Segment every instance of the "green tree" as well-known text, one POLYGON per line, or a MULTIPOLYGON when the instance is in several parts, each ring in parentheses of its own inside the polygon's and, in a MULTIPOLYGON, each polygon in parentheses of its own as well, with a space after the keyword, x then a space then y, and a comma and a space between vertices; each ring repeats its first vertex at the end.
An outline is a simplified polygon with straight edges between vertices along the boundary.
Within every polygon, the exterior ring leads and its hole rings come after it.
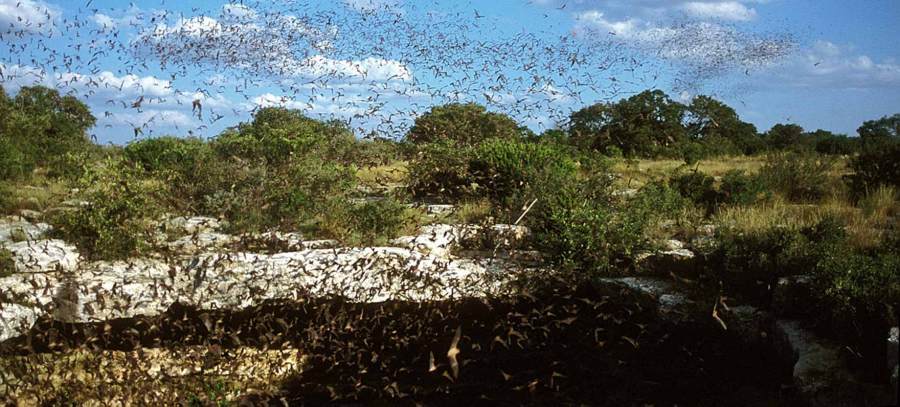
POLYGON ((801 126, 794 124, 780 124, 780 123, 773 126, 770 130, 765 133, 763 137, 768 146, 773 149, 782 150, 799 146, 803 137, 804 130, 801 126))
POLYGON ((759 152, 763 146, 754 125, 741 120, 735 110, 729 106, 709 96, 701 95, 693 99, 687 108, 686 127, 688 134, 692 140, 703 143, 708 153, 734 153, 753 154, 759 152))
POLYGON ((39 86, 21 88, 16 96, 11 99, 0 88, 0 161, 3 165, 0 175, 4 178, 23 175, 38 166, 48 167, 55 174, 66 174, 72 165, 70 154, 84 151, 92 145, 85 132, 97 122, 88 107, 73 96, 61 96, 57 90, 39 86))
POLYGON ((886 116, 876 120, 867 121, 857 130, 859 135, 863 140, 883 138, 890 139, 895 139, 900 138, 900 113, 890 116, 886 116))
POLYGON ((573 143, 582 147, 606 153, 613 148, 621 150, 626 156, 653 157, 661 155, 674 155, 678 153, 681 145, 687 140, 687 132, 683 124, 686 108, 683 104, 673 101, 661 90, 648 90, 613 104, 601 103, 586 107, 570 115, 569 132, 573 143))
POLYGON ((271 164, 281 164, 293 155, 303 155, 315 152, 318 156, 342 161, 347 159, 355 142, 355 137, 347 125, 339 121, 322 121, 307 117, 298 110, 275 107, 258 109, 251 122, 241 124, 222 133, 214 142, 215 148, 220 154, 245 159, 264 159, 271 164))
POLYGON ((414 124, 406 136, 408 140, 414 143, 430 143, 438 141, 448 141, 457 145, 472 146, 490 138, 511 139, 523 138, 523 129, 510 117, 504 114, 487 111, 486 107, 473 103, 465 104, 450 104, 434 107, 428 112, 416 119, 414 124))

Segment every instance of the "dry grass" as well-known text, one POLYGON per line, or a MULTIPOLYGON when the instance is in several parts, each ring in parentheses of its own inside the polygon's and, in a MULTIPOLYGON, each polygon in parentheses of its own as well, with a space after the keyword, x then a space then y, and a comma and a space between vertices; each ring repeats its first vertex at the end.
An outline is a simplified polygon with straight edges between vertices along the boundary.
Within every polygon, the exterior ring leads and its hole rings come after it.
POLYGON ((58 204, 66 199, 69 193, 69 185, 62 181, 56 180, 36 173, 27 183, 14 184, 2 189, 8 191, 9 195, 4 198, 5 204, 0 209, 12 213, 22 210, 29 210, 44 211, 58 204))
MULTIPOLYGON (((650 181, 667 178, 677 169, 686 165, 683 160, 622 160, 615 161, 612 170, 620 176, 621 186, 635 188, 643 185, 650 181)), ((743 170, 749 173, 755 173, 764 165, 765 157, 761 156, 736 156, 732 157, 721 157, 700 161, 699 164, 691 167, 712 176, 721 176, 730 170, 743 170)))
POLYGON ((396 186, 405 184, 409 173, 408 168, 408 163, 405 161, 398 161, 387 165, 361 168, 357 170, 356 175, 357 179, 360 184, 368 187, 381 188, 388 186, 396 186))
POLYGON ((839 196, 833 197, 818 205, 806 204, 791 204, 778 197, 768 202, 748 207, 736 207, 722 208, 714 217, 715 224, 740 232, 757 233, 775 227, 782 227, 794 230, 812 226, 827 217, 832 217, 840 220, 844 223, 850 244, 861 249, 879 247, 888 229, 899 227, 900 203, 897 199, 897 193, 891 188, 882 188, 863 200, 858 208, 839 196))
MULTIPOLYGON (((671 159, 661 160, 632 160, 618 159, 611 169, 621 177, 618 182, 620 187, 637 188, 651 181, 668 178, 678 169, 685 166, 684 161, 671 159)), ((732 170, 742 170, 749 174, 757 173, 766 163, 766 156, 730 156, 726 157, 718 157, 701 161, 690 168, 697 168, 699 171, 714 177, 719 177, 732 170)), ((848 174, 847 159, 839 158, 828 177, 839 181, 842 176, 848 174)))

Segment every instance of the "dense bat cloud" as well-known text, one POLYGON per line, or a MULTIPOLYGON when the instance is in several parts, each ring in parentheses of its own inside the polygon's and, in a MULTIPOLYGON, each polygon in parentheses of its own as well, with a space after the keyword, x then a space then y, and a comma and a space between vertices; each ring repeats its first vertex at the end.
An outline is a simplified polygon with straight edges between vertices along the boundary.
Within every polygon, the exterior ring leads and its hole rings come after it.
POLYGON ((674 87, 689 92, 719 76, 771 64, 791 52, 794 41, 788 36, 751 34, 724 21, 745 21, 756 16, 750 2, 640 2, 637 17, 626 17, 617 2, 570 2, 567 9, 550 1, 536 2, 535 7, 559 7, 576 19, 571 31, 540 27, 497 34, 497 17, 486 17, 465 4, 436 5, 395 0, 358 0, 333 3, 315 3, 295 1, 222 3, 176 11, 163 3, 158 7, 93 8, 92 2, 65 13, 47 2, 0 3, 0 19, 9 26, 7 36, 22 38, 6 47, 2 68, 4 87, 11 91, 28 84, 52 85, 82 98, 102 114, 99 125, 110 132, 122 126, 118 115, 131 118, 149 117, 145 109, 161 109, 179 120, 131 123, 144 135, 186 132, 212 137, 227 126, 246 119, 259 107, 275 105, 296 107, 323 118, 345 120, 360 134, 375 132, 386 137, 401 138, 413 119, 434 105, 453 102, 476 102, 505 113, 536 130, 553 127, 581 104, 616 99, 645 88, 674 87), (204 117, 191 114, 195 99, 215 112, 204 117), (31 35, 43 29, 53 38, 31 35), (674 9, 683 16, 678 22, 671 18, 674 9), (51 26, 65 36, 52 37, 51 26))

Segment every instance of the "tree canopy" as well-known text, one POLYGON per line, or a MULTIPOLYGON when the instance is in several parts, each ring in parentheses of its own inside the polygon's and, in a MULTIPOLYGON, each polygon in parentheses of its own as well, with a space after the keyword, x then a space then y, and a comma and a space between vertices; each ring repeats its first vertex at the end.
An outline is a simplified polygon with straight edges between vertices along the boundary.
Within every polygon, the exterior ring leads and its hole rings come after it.
POLYGON ((523 137, 523 130, 510 116, 500 113, 490 112, 483 106, 473 103, 461 104, 456 103, 433 107, 429 112, 417 118, 407 135, 407 139, 414 143, 428 143, 442 141, 465 146, 471 146, 485 140, 494 138, 505 139, 515 139, 523 137))

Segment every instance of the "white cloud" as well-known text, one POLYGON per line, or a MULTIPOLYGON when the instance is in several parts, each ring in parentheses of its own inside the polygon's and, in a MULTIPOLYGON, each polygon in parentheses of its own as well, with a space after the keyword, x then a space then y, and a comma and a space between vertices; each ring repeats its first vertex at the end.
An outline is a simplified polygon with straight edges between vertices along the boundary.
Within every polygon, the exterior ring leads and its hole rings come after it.
POLYGON ((7 33, 47 34, 52 31, 61 14, 57 8, 39 0, 0 0, 0 34, 7 33))
POLYGON ((327 82, 355 81, 366 82, 411 81, 412 71, 399 61, 374 57, 369 57, 357 60, 326 57, 331 47, 331 39, 336 35, 335 28, 320 29, 311 27, 306 21, 296 16, 284 15, 277 17, 277 22, 265 21, 253 10, 246 6, 231 4, 224 7, 222 19, 205 16, 181 18, 171 24, 161 23, 151 30, 141 33, 134 44, 136 50, 157 55, 163 60, 194 64, 209 64, 219 67, 231 67, 273 77, 287 77, 314 78, 327 82), (236 20, 223 14, 241 17, 236 20))
POLYGON ((788 55, 795 48, 792 39, 786 36, 763 36, 742 32, 715 22, 701 21, 691 21, 677 24, 659 25, 637 18, 632 17, 622 20, 610 19, 600 11, 592 10, 583 12, 577 15, 576 31, 585 33, 587 37, 602 37, 617 40, 641 50, 649 54, 690 67, 693 74, 704 75, 717 75, 729 69, 766 66, 788 55))
POLYGON ((412 79, 412 73, 407 67, 397 61, 371 57, 359 61, 331 59, 320 55, 316 55, 294 64, 294 74, 299 76, 312 77, 323 77, 352 80, 387 81, 408 81, 412 79))
POLYGON ((169 110, 148 109, 140 112, 126 112, 113 114, 106 118, 100 119, 105 123, 116 125, 126 125, 137 128, 151 128, 154 126, 166 126, 189 127, 196 125, 194 118, 181 111, 173 110, 169 110))
POLYGON ((257 18, 257 14, 255 10, 248 6, 242 4, 230 3, 223 6, 223 16, 241 19, 253 19, 257 18))
POLYGON ((900 64, 892 60, 877 61, 869 56, 855 53, 852 47, 839 45, 828 41, 818 41, 809 48, 799 53, 793 58, 764 75, 763 81, 770 86, 785 86, 816 88, 849 89, 900 87, 900 64))
POLYGON ((704 2, 692 1, 683 5, 683 8, 690 16, 698 18, 731 20, 736 21, 749 21, 754 19, 757 15, 756 10, 736 1, 728 1, 709 3, 711 2, 704 2))

